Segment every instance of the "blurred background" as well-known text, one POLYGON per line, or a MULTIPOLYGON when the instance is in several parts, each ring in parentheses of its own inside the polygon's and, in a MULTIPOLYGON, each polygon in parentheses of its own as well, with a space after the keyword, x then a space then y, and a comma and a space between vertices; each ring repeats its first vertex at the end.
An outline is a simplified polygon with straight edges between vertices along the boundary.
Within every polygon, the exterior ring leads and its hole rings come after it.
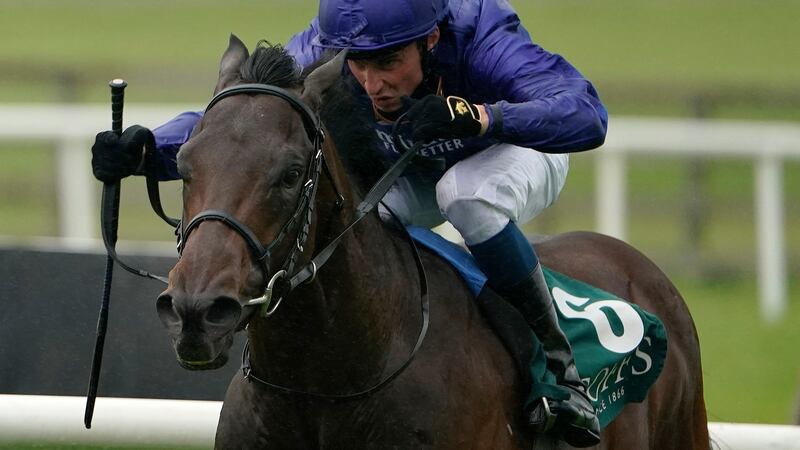
MULTIPOLYGON (((794 421, 800 368, 800 142, 794 141, 794 156, 777 158, 766 172, 758 168, 760 148, 752 148, 752 155, 719 155, 700 151, 678 155, 630 147, 621 171, 603 172, 598 151, 575 155, 566 189, 557 204, 530 225, 529 232, 549 234, 573 230, 601 230, 615 233, 653 259, 673 279, 692 311, 701 341, 709 421, 787 423, 794 421), (609 201, 599 197, 601 173, 617 175, 625 208, 615 228, 602 223, 600 208, 609 201), (770 201, 773 219, 766 235, 759 238, 759 212, 765 201, 758 193, 760 181, 779 188, 770 201), (771 242, 778 245, 777 266, 759 270, 759 247, 771 242), (768 292, 786 302, 766 314, 758 304, 768 292), (780 286, 765 287, 758 273, 778 271, 780 286)), ((799 0, 511 0, 535 42, 569 60, 595 84, 611 115, 609 134, 626 132, 631 119, 670 123, 695 120, 748 134, 753 126, 753 136, 800 128, 799 0)), ((92 106, 108 111, 108 80, 119 76, 127 79, 126 107, 156 107, 171 114, 206 104, 217 76, 217 63, 232 31, 251 47, 260 39, 283 44, 315 15, 317 2, 309 0, 169 0, 0 0, 0 117, 8 121, 35 107, 92 106)), ((91 135, 71 139, 84 153, 63 150, 64 142, 0 135, 0 243, 18 246, 60 236, 98 237, 99 186, 85 169, 64 173, 64 167, 88 167, 91 135), (82 231, 65 229, 65 181, 90 186, 91 208, 82 231), (61 159, 69 153, 73 166, 61 159)), ((132 241, 160 242, 167 248, 174 241, 172 231, 149 210, 142 180, 124 181, 120 236, 127 246, 132 241)), ((72 126, 75 118, 57 114, 41 115, 41 130, 72 126)), ((167 209, 177 216, 179 183, 161 184, 167 209)), ((109 128, 105 112, 95 131, 109 128)), ((142 124, 154 127, 169 115, 142 124)), ((92 296, 100 287, 90 286, 92 296)))

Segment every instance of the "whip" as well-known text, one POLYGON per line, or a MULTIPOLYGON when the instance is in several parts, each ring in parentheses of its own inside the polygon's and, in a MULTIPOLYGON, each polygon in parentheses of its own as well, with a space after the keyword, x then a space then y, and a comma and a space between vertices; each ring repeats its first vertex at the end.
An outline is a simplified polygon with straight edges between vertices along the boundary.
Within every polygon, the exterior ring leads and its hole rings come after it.
MULTIPOLYGON (((110 252, 107 257, 102 299, 98 319, 95 345, 87 397, 84 422, 86 428, 90 430, 93 415, 99 380, 104 345, 108 322, 109 303, 114 265, 114 258, 110 252)), ((117 240, 120 194, 120 180, 112 182, 105 182, 102 191, 101 216, 102 223, 101 228, 104 241, 113 248, 117 240)), ((111 91, 112 123, 112 131, 120 136, 122 132, 122 117, 124 101, 124 93, 127 83, 121 79, 113 79, 109 84, 111 91)))

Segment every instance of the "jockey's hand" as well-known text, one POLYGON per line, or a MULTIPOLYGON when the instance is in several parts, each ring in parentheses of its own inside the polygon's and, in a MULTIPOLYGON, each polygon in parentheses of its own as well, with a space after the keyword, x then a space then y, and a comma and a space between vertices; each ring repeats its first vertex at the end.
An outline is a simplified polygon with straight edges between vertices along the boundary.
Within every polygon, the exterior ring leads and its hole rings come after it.
POLYGON ((462 138, 478 136, 484 133, 488 124, 482 105, 477 105, 470 103, 462 98, 454 96, 450 96, 446 98, 430 94, 419 100, 403 99, 408 103, 412 103, 405 116, 411 122, 412 132, 412 139, 416 142, 427 142, 440 138, 462 138))
POLYGON ((155 141, 153 134, 150 130, 139 125, 134 125, 129 127, 119 136, 112 131, 105 131, 97 134, 95 142, 92 147, 92 165, 94 176, 99 180, 105 182, 115 182, 134 173, 142 166, 144 151, 147 146, 154 147, 155 141))

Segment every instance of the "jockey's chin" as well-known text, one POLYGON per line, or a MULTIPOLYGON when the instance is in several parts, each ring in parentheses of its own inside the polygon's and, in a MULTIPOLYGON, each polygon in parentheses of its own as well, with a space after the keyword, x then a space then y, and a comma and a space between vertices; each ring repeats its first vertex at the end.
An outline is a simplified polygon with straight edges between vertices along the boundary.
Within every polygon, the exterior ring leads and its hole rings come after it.
POLYGON ((389 113, 398 111, 402 106, 402 102, 399 97, 391 96, 378 96, 374 97, 371 97, 372 102, 374 107, 380 111, 389 112, 389 113))

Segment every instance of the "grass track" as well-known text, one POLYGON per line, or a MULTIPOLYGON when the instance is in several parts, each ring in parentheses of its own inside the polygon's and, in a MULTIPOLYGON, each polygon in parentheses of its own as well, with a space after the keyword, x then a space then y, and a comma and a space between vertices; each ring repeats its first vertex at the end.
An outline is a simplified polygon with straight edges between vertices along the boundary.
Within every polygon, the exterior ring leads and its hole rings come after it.
MULTIPOLYGON (((700 2, 687 0, 642 1, 638 0, 537 0, 512 2, 534 39, 550 51, 562 53, 595 83, 613 113, 693 115, 698 94, 736 98, 704 106, 715 116, 800 119, 800 59, 791 57, 794 43, 800 40, 795 18, 800 16, 800 2, 788 0, 704 0, 700 2)), ((0 66, 5 67, 5 76, 0 72, 0 101, 52 101, 66 98, 83 101, 106 101, 105 81, 121 74, 130 81, 129 101, 203 101, 209 96, 217 70, 216 65, 229 33, 235 32, 250 46, 263 37, 279 44, 307 25, 316 11, 315 0, 235 0, 222 4, 209 0, 174 0, 167 3, 149 0, 135 2, 76 0, 0 0, 0 43, 0 66), (66 76, 78 80, 67 92, 59 91, 58 85, 66 76)))

